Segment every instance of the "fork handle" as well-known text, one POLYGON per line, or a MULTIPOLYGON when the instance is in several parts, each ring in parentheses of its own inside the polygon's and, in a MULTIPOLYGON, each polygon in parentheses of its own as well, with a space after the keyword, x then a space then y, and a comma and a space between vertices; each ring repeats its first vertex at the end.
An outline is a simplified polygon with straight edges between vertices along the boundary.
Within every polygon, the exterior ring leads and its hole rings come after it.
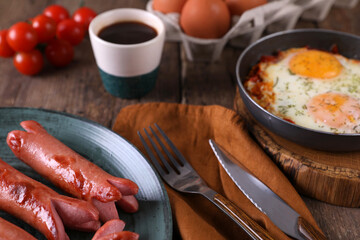
POLYGON ((234 221, 246 232, 247 232, 250 237, 255 240, 274 240, 274 238, 270 236, 269 232, 262 227, 256 222, 251 218, 243 211, 235 205, 229 200, 224 197, 218 193, 216 193, 213 197, 213 199, 210 199, 213 203, 225 213, 234 221))

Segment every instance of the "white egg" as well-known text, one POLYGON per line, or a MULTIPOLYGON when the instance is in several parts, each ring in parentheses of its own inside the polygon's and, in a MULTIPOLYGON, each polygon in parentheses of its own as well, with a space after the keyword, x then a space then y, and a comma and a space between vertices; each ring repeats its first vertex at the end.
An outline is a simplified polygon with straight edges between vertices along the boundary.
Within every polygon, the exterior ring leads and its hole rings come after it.
POLYGON ((360 133, 360 61, 345 58, 343 56, 322 51, 304 48, 298 48, 280 52, 276 58, 268 60, 262 61, 258 64, 259 70, 257 76, 259 81, 250 78, 245 84, 249 92, 256 101, 266 109, 276 115, 284 119, 304 127, 324 131, 335 133, 360 133))

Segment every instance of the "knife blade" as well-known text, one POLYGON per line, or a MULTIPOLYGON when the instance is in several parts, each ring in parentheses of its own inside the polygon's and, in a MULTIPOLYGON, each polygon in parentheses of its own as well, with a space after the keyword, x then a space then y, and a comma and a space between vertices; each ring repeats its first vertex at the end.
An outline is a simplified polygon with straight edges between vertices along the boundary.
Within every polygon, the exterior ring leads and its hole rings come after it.
POLYGON ((249 170, 234 161, 234 157, 223 148, 217 144, 211 138, 209 141, 210 145, 218 160, 232 180, 233 180, 236 185, 253 204, 262 212, 268 216, 271 221, 287 235, 300 240, 321 239, 326 239, 324 235, 316 229, 302 217, 292 208, 268 187, 251 173, 249 170))

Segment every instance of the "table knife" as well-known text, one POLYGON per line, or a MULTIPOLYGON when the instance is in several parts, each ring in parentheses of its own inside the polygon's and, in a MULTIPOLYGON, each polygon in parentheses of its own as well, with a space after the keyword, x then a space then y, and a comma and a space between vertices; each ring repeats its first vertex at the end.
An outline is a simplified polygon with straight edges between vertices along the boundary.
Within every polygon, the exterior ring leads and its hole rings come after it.
POLYGON ((232 180, 233 180, 236 185, 253 204, 261 211, 268 216, 271 221, 280 229, 289 236, 299 240, 313 240, 317 239, 324 240, 327 238, 303 218, 292 208, 268 187, 251 173, 251 172, 234 159, 234 157, 223 148, 210 139, 209 141, 210 145, 218 160, 232 180))

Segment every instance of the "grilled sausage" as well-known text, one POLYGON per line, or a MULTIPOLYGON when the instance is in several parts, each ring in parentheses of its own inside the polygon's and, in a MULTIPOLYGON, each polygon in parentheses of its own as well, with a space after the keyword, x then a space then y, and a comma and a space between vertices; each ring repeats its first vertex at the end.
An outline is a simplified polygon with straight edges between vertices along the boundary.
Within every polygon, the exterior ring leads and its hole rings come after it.
POLYGON ((0 240, 37 240, 34 237, 24 230, 13 224, 1 218, 0 219, 0 240))
POLYGON ((5 162, 0 159, 0 209, 24 221, 38 230, 49 240, 68 240, 69 238, 65 232, 64 225, 70 228, 85 231, 96 231, 100 226, 98 210, 92 205, 85 201, 61 195, 50 188, 26 176, 5 162))
MULTIPOLYGON (((118 232, 106 235, 102 237, 96 239, 97 240, 138 240, 139 238, 139 234, 133 232, 127 231, 121 231, 123 232, 118 232)), ((91 239, 94 240, 96 240, 95 239, 91 239)))
POLYGON ((125 226, 125 224, 122 220, 118 219, 114 219, 107 222, 101 227, 99 228, 93 237, 92 240, 97 240, 104 236, 118 232, 122 232, 125 226))
POLYGON ((131 212, 137 211, 138 207, 138 203, 134 196, 138 191, 138 186, 133 182, 127 179, 115 177, 109 174, 71 149, 48 133, 40 124, 35 121, 30 120, 19 123, 26 131, 15 130, 9 133, 7 137, 7 143, 13 152, 18 158, 31 167, 41 175, 63 190, 78 198, 88 201, 98 208, 100 215, 100 220, 104 222, 109 220, 118 218, 115 202, 120 201, 119 205, 124 211, 131 212), (130 196, 125 198, 122 196, 130 196))

